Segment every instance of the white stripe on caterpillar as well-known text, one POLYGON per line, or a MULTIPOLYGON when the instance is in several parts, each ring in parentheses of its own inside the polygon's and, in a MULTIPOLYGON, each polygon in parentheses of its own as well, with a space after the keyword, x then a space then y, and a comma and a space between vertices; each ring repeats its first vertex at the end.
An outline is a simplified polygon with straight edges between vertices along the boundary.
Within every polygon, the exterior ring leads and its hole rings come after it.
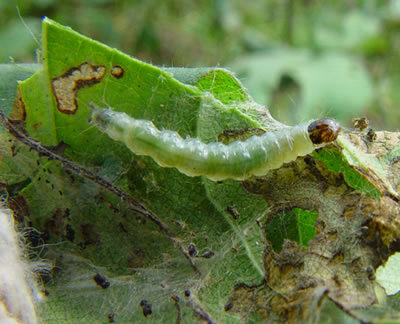
POLYGON ((244 141, 236 141, 226 145, 219 142, 206 144, 195 138, 184 139, 175 131, 157 129, 151 121, 135 119, 123 113, 97 107, 90 103, 92 109, 92 121, 96 127, 107 134, 113 139, 122 142, 134 153, 140 155, 151 156, 161 167, 176 167, 180 172, 190 176, 205 176, 214 181, 228 179, 243 180, 251 176, 264 176, 269 170, 278 168, 283 164, 294 160, 299 156, 310 154, 318 146, 335 140, 340 130, 340 126, 334 119, 324 119, 309 123, 304 123, 291 127, 287 127, 271 132, 267 132, 260 136, 253 136, 244 141))

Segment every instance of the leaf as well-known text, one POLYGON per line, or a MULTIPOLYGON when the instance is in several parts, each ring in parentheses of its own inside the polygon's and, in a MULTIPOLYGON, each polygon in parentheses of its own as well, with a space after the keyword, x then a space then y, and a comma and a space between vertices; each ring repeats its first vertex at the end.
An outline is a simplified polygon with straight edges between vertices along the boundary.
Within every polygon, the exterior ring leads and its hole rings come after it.
POLYGON ((257 102, 263 103, 277 110, 272 113, 293 123, 298 121, 315 117, 315 110, 323 114, 328 114, 341 120, 359 115, 368 104, 372 101, 374 94, 372 82, 364 67, 360 63, 356 57, 340 53, 316 54, 306 50, 277 47, 272 50, 243 57, 231 64, 232 68, 242 77, 251 94, 257 102), (298 96, 289 95, 291 100, 289 107, 274 104, 280 85, 287 79, 291 80, 298 88, 298 96))
POLYGON ((400 267, 400 253, 398 252, 392 255, 387 261, 385 265, 381 265, 376 271, 377 282, 383 287, 388 295, 393 295, 397 294, 400 290, 400 282, 398 274, 400 267))
POLYGON ((282 249, 283 244, 285 239, 291 240, 299 243, 300 247, 307 248, 309 240, 313 239, 316 233, 316 228, 313 226, 318 216, 316 212, 310 212, 299 208, 295 208, 287 212, 282 212, 275 215, 271 221, 267 222, 266 229, 266 237, 271 243, 275 251, 279 253, 282 249))
POLYGON ((9 114, 14 103, 17 97, 17 80, 24 80, 33 74, 39 67, 38 65, 34 64, 0 64, 0 78, 2 81, 0 84, 0 91, 1 105, 6 113, 9 114))
POLYGON ((27 25, 32 31, 32 33, 37 34, 40 30, 40 20, 36 18, 26 18, 24 19, 26 26, 22 24, 20 20, 15 19, 10 21, 7 26, 4 27, 0 33, 0 44, 7 44, 7 46, 3 46, 0 50, 0 62, 5 62, 9 61, 10 57, 16 60, 26 57, 29 52, 33 53, 33 50, 36 44, 34 39, 32 36, 31 31, 27 29, 27 25))
MULTIPOLYGON (((43 164, 43 168, 34 174, 29 185, 21 191, 32 218, 33 225, 42 232, 48 245, 63 239, 67 242, 53 249, 55 255, 64 254, 62 271, 48 288, 50 295, 41 312, 43 320, 81 317, 84 310, 99 306, 106 298, 102 289, 95 290, 93 299, 84 302, 78 298, 87 294, 85 289, 74 292, 74 285, 82 281, 91 291, 96 287, 91 277, 97 272, 107 275, 112 285, 105 291, 113 296, 110 307, 103 308, 99 314, 90 314, 90 322, 101 321, 112 311, 122 320, 140 319, 144 317, 138 311, 141 298, 153 303, 153 319, 164 319, 168 316, 175 316, 175 307, 170 298, 159 294, 161 282, 165 282, 165 296, 188 288, 205 304, 217 305, 229 296, 231 287, 236 283, 243 282, 250 284, 258 283, 262 280, 263 272, 261 260, 262 238, 253 219, 265 211, 266 205, 262 198, 248 194, 236 183, 225 182, 221 185, 198 178, 188 178, 171 169, 160 168, 149 158, 137 156, 132 164, 132 154, 121 145, 110 140, 88 124, 90 110, 86 102, 92 101, 99 105, 107 104, 118 110, 127 112, 134 117, 152 120, 158 127, 175 130, 184 136, 199 136, 204 140, 214 140, 224 128, 258 127, 263 115, 256 111, 252 113, 257 119, 245 116, 240 109, 225 108, 195 87, 178 82, 170 73, 138 61, 78 34, 48 19, 43 22, 44 57, 46 64, 38 73, 21 84, 20 88, 26 108, 26 125, 31 135, 47 144, 66 143, 65 155, 84 164, 100 167, 102 176, 123 187, 148 205, 173 231, 178 232, 185 245, 193 242, 201 255, 211 250, 218 253, 210 259, 198 259, 199 269, 211 269, 210 280, 196 280, 179 252, 171 244, 168 237, 161 233, 149 222, 130 216, 126 208, 120 205, 118 197, 110 195, 102 189, 66 173, 52 161, 43 164), (240 222, 235 223, 226 211, 228 205, 234 204, 240 215, 240 222), (178 273, 163 266, 167 259, 182 264, 178 273), (80 82, 75 93, 68 77, 76 72, 80 82), (142 294, 135 294, 127 300, 126 295, 132 285, 140 287, 142 294), (125 277, 133 268, 143 268, 142 275, 125 277), (112 74, 113 67, 120 67, 124 74, 120 77, 112 74), (82 72, 85 67, 93 80, 86 80, 82 72), (125 305, 118 313, 112 308, 117 304, 125 305), (232 243, 237 247, 238 252, 232 252, 232 243), (101 70, 99 78, 95 75, 97 70, 101 70), (60 105, 64 99, 69 102, 65 105, 60 105), (250 204, 255 208, 250 210, 246 207, 250 204), (55 84, 55 80, 62 81, 61 85, 55 84), (134 313, 127 305, 133 305, 134 313), (68 101, 68 94, 74 99, 68 101)), ((229 87, 232 94, 231 101, 241 92, 240 99, 247 102, 248 98, 234 77, 222 69, 201 75, 199 85, 211 74, 218 75, 217 82, 208 85, 207 91, 224 96, 229 101, 229 87), (222 94, 219 89, 225 85, 230 85, 222 94)), ((216 312, 215 316, 225 316, 216 312)))
POLYGON ((396 191, 393 187, 389 179, 388 170, 386 165, 378 159, 375 155, 366 153, 362 151, 347 138, 344 136, 340 136, 337 141, 339 145, 343 148, 343 155, 351 166, 364 170, 364 174, 367 174, 368 169, 373 171, 369 174, 369 180, 367 175, 366 177, 371 184, 372 182, 377 189, 380 181, 383 185, 392 195, 396 196, 398 195, 396 191), (379 180, 377 181, 374 177, 379 180))
MULTIPOLYGON (((28 157, 36 155, 21 147, 23 154, 16 155, 12 158, 8 158, 16 153, 14 143, 7 133, 5 133, 3 127, 0 130, 0 181, 3 183, 7 183, 10 187, 9 191, 12 191, 12 186, 22 183, 26 184, 27 178, 26 174, 31 174, 37 166, 32 164, 28 157)), ((16 108, 20 102, 17 98, 17 82, 25 79, 31 76, 39 67, 37 64, 0 64, 0 80, 3 80, 0 84, 0 94, 1 110, 15 119, 19 119, 23 117, 24 113, 24 109, 16 109, 16 108), (12 114, 11 112, 14 105, 14 111, 12 114)))
MULTIPOLYGON (((360 191, 368 195, 373 197, 378 200, 382 195, 380 191, 370 182, 358 172, 350 166, 345 158, 337 148, 332 148, 317 152, 313 152, 313 156, 320 160, 324 162, 328 169, 333 172, 338 172, 342 173, 347 184, 356 190, 360 191)), ((372 159, 374 157, 369 157, 372 159)))
MULTIPOLYGON (((361 214, 343 217, 343 210, 352 210, 352 198, 358 207, 361 194, 340 183, 340 175, 320 171, 325 165, 317 164, 309 157, 300 158, 262 177, 253 177, 242 182, 230 180, 214 182, 205 178, 184 176, 174 169, 162 168, 149 158, 135 155, 94 128, 88 121, 90 114, 89 101, 127 113, 136 118, 151 120, 158 128, 175 130, 183 137, 199 137, 203 142, 230 141, 233 133, 236 139, 285 126, 271 118, 267 110, 254 102, 234 76, 225 69, 162 69, 139 61, 87 38, 48 19, 44 19, 42 36, 44 60, 40 69, 32 76, 19 84, 20 96, 16 106, 16 113, 24 107, 26 114, 19 114, 30 136, 41 141, 31 143, 41 154, 24 146, 1 127, 1 175, 9 205, 22 226, 32 228, 29 240, 35 253, 51 263, 45 286, 48 295, 39 307, 39 317, 42 322, 104 323, 112 319, 123 322, 173 322, 182 318, 182 322, 208 321, 222 323, 259 322, 277 319, 294 323, 300 316, 307 319, 319 315, 321 300, 327 296, 346 311, 370 306, 375 297, 370 279, 362 267, 378 263, 376 250, 381 244, 360 244, 360 225, 372 220, 370 214, 361 214), (293 238, 300 244, 292 244, 279 253, 273 253, 264 233, 267 220, 289 207, 295 208, 291 228, 297 229, 293 238), (104 288, 94 279, 100 277, 111 284, 104 288), (351 200, 342 199, 343 189, 352 192, 351 200)), ((378 203, 363 196, 363 203, 378 203)), ((276 238, 278 243, 289 236, 276 238)), ((281 220, 278 225, 289 226, 281 220)), ((381 215, 382 222, 388 221, 381 215)))
POLYGON ((359 48, 370 40, 379 35, 380 25, 380 21, 376 16, 368 15, 360 10, 353 10, 340 17, 337 13, 327 11, 326 13, 323 13, 317 17, 317 26, 314 27, 315 41, 318 47, 332 49, 336 50, 341 49, 355 49, 359 48))

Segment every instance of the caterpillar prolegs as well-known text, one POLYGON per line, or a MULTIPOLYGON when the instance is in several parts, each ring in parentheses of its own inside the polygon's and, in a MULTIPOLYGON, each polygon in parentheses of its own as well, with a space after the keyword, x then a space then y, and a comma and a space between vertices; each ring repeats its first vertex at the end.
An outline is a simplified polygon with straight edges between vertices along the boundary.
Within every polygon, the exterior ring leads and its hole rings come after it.
POLYGON ((190 176, 204 176, 215 181, 227 179, 243 180, 251 176, 264 176, 269 170, 278 168, 283 164, 294 160, 299 156, 303 156, 311 153, 318 147, 335 140, 341 129, 340 124, 333 119, 326 118, 309 123, 302 123, 292 127, 283 128, 272 132, 267 132, 260 136, 253 136, 244 141, 235 141, 227 145, 217 142, 206 144, 195 138, 184 139, 174 131, 157 129, 151 121, 135 119, 122 112, 117 112, 107 109, 100 108, 90 103, 92 107, 92 121, 97 128, 105 133, 115 140, 123 142, 134 154, 150 156, 162 167, 176 167, 180 172, 190 176))

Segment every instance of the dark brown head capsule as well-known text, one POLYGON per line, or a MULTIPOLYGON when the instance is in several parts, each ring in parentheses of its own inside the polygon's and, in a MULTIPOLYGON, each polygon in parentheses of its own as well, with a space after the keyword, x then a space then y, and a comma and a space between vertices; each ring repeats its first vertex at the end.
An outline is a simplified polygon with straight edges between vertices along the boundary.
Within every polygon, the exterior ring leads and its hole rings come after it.
POLYGON ((320 144, 329 143, 335 140, 341 130, 341 126, 336 120, 329 118, 325 118, 312 122, 308 127, 308 131, 311 141, 315 144, 320 144))

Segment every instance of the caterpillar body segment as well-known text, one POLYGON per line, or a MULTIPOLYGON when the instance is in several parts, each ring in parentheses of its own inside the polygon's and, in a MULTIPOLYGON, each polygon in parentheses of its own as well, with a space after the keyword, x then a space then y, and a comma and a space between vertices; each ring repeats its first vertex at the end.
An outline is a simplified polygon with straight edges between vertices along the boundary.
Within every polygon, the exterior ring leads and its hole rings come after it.
POLYGON ((205 144, 196 138, 183 139, 177 132, 157 129, 151 121, 135 119, 122 112, 117 112, 107 109, 99 108, 91 104, 92 108, 92 121, 96 127, 117 141, 122 141, 134 154, 150 156, 162 167, 175 167, 181 172, 189 176, 205 176, 215 181, 227 179, 243 180, 251 176, 264 176, 269 170, 278 168, 283 164, 294 160, 299 156, 310 154, 317 147, 335 140, 340 130, 340 126, 334 119, 323 119, 310 123, 302 123, 292 127, 287 127, 271 132, 267 132, 260 136, 253 136, 244 141, 235 141, 227 145, 217 142, 205 144))

